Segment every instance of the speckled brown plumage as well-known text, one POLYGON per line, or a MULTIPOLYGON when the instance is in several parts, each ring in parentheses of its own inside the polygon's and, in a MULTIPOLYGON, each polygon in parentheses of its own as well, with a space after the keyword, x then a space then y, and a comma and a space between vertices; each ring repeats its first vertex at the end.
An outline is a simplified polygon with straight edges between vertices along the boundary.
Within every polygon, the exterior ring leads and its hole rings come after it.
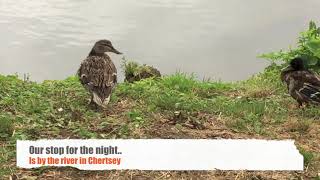
POLYGON ((110 58, 105 52, 113 52, 119 54, 121 53, 112 47, 111 42, 107 40, 102 40, 97 42, 91 51, 86 59, 82 62, 78 71, 78 75, 80 79, 81 84, 91 93, 91 102, 101 107, 105 107, 109 102, 112 91, 115 86, 117 82, 117 70, 110 58))
POLYGON ((298 58, 294 58, 290 63, 290 66, 283 70, 281 74, 281 80, 286 83, 288 90, 289 94, 298 102, 300 106, 304 103, 307 103, 320 104, 320 79, 318 75, 308 70, 304 67, 302 59, 298 58))

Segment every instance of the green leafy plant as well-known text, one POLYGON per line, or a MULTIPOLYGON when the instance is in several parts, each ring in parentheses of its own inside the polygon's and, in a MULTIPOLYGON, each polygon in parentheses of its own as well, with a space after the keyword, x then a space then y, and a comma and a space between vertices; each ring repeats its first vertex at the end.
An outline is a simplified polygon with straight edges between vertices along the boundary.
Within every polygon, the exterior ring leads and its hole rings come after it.
POLYGON ((289 50, 285 51, 281 50, 277 52, 273 52, 260 55, 259 57, 262 58, 269 60, 273 63, 275 63, 279 62, 283 64, 287 64, 291 59, 297 57, 301 57, 304 61, 307 66, 315 70, 320 70, 320 27, 317 27, 316 23, 314 21, 310 21, 308 30, 301 32, 299 37, 298 40, 296 48, 291 48, 290 46, 289 50))

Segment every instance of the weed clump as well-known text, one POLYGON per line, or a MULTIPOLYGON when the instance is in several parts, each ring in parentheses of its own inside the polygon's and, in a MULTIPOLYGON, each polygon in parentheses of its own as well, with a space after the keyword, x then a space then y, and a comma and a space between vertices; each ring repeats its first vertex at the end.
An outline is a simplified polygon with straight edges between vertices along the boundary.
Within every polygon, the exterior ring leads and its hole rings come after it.
POLYGON ((140 65, 136 62, 132 61, 128 61, 124 60, 122 66, 124 70, 125 76, 125 81, 130 83, 144 79, 154 77, 161 77, 161 75, 160 71, 153 67, 145 64, 141 65, 140 65))

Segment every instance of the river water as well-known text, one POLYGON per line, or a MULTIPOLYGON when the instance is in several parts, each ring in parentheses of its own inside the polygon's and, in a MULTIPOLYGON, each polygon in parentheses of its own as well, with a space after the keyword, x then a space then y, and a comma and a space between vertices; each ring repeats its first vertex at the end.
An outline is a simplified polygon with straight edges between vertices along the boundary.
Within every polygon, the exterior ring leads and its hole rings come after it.
MULTIPOLYGON (((169 74, 179 71, 196 74, 199 79, 206 78, 229 81, 245 79, 262 70, 269 62, 257 58, 258 54, 288 47, 290 44, 294 45, 299 32, 307 28, 308 22, 312 19, 319 23, 320 15, 320 0, 303 1, 299 0, 194 0, 54 0, 39 0, 35 1, 23 0, 0 0, 0 32, 1 36, 0 49, 0 74, 26 73, 30 74, 32 80, 41 81, 45 79, 64 79, 70 75, 74 75, 82 60, 86 57, 96 40, 103 39, 108 39, 112 41, 115 48, 124 53, 124 55, 110 55, 121 73, 120 64, 123 56, 127 59, 155 66, 164 74, 169 74)), ((121 80, 124 75, 120 75, 121 80)))

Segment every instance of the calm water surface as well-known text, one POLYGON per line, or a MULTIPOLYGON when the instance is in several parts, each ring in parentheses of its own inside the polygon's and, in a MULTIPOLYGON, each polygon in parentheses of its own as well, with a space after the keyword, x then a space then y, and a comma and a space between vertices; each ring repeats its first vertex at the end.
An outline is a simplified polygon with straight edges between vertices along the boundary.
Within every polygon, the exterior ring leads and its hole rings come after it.
MULTIPOLYGON (((62 79, 75 74, 80 63, 89 52, 94 42, 99 39, 110 39, 116 48, 124 53, 125 58, 155 66, 165 74, 181 71, 190 73, 194 72, 200 79, 204 77, 229 81, 245 79, 251 75, 260 71, 269 63, 255 57, 259 54, 286 47, 290 44, 294 44, 298 33, 307 27, 308 21, 312 19, 319 22, 320 16, 320 0, 303 1, 299 0, 247 0, 243 1, 237 0, 100 0, 39 0, 35 1, 23 0, 0 0, 0 32, 1 36, 0 49, 0 74, 20 73, 19 74, 29 73, 32 80, 41 81, 45 79, 62 79)), ((113 60, 119 69, 122 56, 112 55, 113 60)))

